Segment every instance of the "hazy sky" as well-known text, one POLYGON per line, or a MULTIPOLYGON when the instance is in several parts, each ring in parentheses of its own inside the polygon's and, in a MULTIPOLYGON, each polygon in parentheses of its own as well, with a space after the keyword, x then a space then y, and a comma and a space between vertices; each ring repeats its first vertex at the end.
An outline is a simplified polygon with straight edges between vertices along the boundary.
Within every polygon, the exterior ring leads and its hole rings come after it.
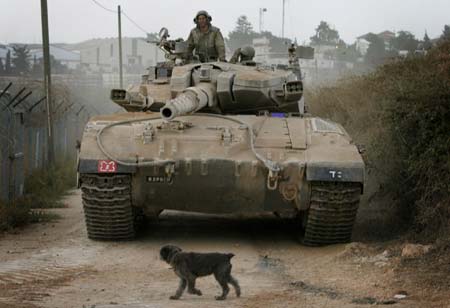
MULTIPOLYGON (((307 41, 321 20, 325 20, 338 30, 341 37, 348 43, 353 43, 357 36, 370 32, 409 30, 421 39, 426 29, 431 38, 439 36, 445 24, 450 24, 450 0, 286 0, 285 37, 296 38, 300 42, 307 41)), ((255 30, 259 30, 259 8, 267 8, 264 18, 264 30, 268 30, 277 35, 281 34, 282 0, 165 0, 96 0, 109 9, 116 9, 119 3, 127 15, 147 31, 156 32, 163 26, 168 28, 173 38, 182 37, 186 38, 193 25, 192 18, 199 9, 206 9, 213 17, 213 24, 221 29, 225 35, 234 28, 238 15, 247 15, 255 30)), ((117 14, 102 9, 91 0, 48 0, 49 14, 50 38, 51 43, 62 42, 73 43, 92 38, 113 37, 117 36, 117 14)), ((16 42, 41 43, 40 0, 0 0, 0 43, 11 43, 16 42)), ((122 36, 145 36, 144 32, 123 17, 122 28, 122 36)))

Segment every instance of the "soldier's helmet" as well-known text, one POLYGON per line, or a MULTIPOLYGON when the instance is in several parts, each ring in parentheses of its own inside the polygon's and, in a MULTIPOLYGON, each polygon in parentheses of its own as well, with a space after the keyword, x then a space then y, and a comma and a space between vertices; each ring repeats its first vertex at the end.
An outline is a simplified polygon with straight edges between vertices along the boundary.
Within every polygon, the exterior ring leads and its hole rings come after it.
POLYGON ((253 60, 253 59, 255 55, 255 49, 251 46, 248 45, 241 48, 241 61, 246 61, 253 60))
POLYGON ((208 21, 209 24, 212 20, 212 18, 207 11, 203 10, 201 10, 197 12, 193 21, 197 24, 197 21, 198 17, 202 15, 206 17, 208 21))

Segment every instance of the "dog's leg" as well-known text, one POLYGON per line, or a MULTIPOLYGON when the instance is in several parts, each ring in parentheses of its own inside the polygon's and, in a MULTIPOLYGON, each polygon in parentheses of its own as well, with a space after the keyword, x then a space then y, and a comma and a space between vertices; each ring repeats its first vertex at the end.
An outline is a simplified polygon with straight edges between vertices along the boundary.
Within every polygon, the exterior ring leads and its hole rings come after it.
POLYGON ((179 299, 183 293, 186 287, 187 283, 186 279, 182 278, 180 278, 179 286, 175 294, 176 295, 171 296, 170 299, 175 300, 179 299))
POLYGON ((241 290, 237 280, 230 274, 228 280, 229 283, 234 287, 236 294, 237 297, 240 297, 241 293, 241 290))
POLYGON ((218 272, 220 273, 215 272, 214 275, 216 279, 222 288, 222 293, 220 296, 216 296, 215 299, 218 300, 225 300, 229 292, 228 282, 227 277, 223 275, 223 273, 218 272))
POLYGON ((202 292, 198 289, 195 288, 195 286, 196 278, 192 276, 187 280, 188 286, 188 291, 190 294, 194 294, 200 296, 202 295, 202 292))
POLYGON ((202 292, 198 289, 195 288, 195 282, 197 277, 193 274, 187 269, 187 266, 179 266, 181 267, 179 272, 178 273, 179 275, 187 281, 188 293, 193 294, 200 296, 202 295, 202 292))

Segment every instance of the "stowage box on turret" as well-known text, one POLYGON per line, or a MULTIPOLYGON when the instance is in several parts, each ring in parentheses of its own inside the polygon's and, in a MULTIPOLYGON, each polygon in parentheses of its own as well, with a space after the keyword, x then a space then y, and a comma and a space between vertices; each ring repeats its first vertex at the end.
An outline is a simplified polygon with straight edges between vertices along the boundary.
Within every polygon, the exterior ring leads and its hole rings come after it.
POLYGON ((136 218, 140 216, 157 216, 164 209, 210 213, 254 213, 267 212, 297 214, 299 224, 298 231, 303 243, 310 245, 320 245, 350 241, 364 181, 364 164, 358 150, 342 126, 331 121, 304 114, 303 89, 295 46, 290 48, 290 65, 287 71, 260 65, 248 60, 243 63, 210 62, 200 63, 185 57, 183 41, 167 41, 167 31, 162 29, 160 46, 167 54, 167 62, 151 68, 140 85, 132 86, 127 90, 117 89, 111 91, 111 99, 125 109, 126 113, 93 117, 86 125, 80 149, 78 169, 87 229, 89 238, 103 240, 133 239, 136 231, 136 218))

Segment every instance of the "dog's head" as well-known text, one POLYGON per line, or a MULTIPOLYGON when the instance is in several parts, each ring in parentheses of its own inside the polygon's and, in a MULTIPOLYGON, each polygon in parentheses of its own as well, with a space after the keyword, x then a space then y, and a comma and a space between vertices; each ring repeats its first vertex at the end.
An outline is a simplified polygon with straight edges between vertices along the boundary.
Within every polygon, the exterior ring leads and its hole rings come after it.
POLYGON ((172 245, 164 245, 160 250, 160 258, 165 261, 165 262, 170 263, 170 262, 174 256, 176 254, 182 251, 182 249, 176 246, 172 245))

